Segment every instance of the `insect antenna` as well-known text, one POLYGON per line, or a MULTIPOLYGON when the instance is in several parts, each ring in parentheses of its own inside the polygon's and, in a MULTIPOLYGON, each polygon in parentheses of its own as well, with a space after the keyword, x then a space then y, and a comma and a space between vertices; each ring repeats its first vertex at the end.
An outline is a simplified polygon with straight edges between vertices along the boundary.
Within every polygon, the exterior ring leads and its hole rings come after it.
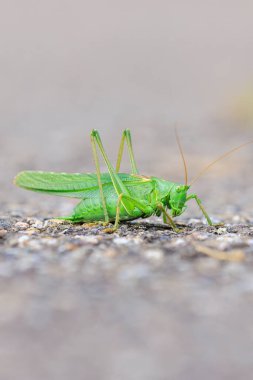
POLYGON ((183 162, 184 170, 185 186, 189 185, 188 184, 188 174, 186 162, 183 151, 179 136, 178 134, 177 127, 175 127, 175 131, 177 144, 178 145, 181 156, 183 162))
POLYGON ((190 185, 191 187, 193 183, 194 183, 204 174, 214 165, 219 161, 223 159, 237 151, 246 146, 253 143, 253 140, 251 140, 238 146, 226 152, 210 163, 205 167, 197 174, 191 182, 190 185))

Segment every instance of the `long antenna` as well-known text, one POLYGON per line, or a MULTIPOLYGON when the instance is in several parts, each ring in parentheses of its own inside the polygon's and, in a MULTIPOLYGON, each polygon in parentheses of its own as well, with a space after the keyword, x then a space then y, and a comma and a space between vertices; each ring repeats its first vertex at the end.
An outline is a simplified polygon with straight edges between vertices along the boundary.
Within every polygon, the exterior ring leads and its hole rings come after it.
POLYGON ((188 175, 186 162, 183 151, 179 137, 177 129, 177 125, 175 128, 175 130, 176 138, 177 142, 180 152, 184 167, 185 186, 187 186, 188 182, 188 175))
POLYGON ((215 164, 219 161, 234 153, 236 151, 248 145, 253 143, 253 140, 251 140, 238 146, 227 152, 223 154, 213 161, 200 171, 196 177, 191 181, 190 186, 194 183, 206 172, 215 164))

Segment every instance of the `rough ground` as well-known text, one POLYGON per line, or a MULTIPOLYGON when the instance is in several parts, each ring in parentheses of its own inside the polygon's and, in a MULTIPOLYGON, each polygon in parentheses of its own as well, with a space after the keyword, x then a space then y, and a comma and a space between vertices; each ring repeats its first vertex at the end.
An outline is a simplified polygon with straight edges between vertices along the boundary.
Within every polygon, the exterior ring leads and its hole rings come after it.
POLYGON ((73 225, 52 219, 42 219, 43 207, 38 215, 27 216, 31 211, 28 206, 23 205, 22 209, 8 212, 0 219, 0 334, 1 338, 0 361, 0 380, 43 379, 150 380, 185 379, 248 379, 252 377, 253 313, 253 218, 236 216, 225 221, 225 226, 215 228, 204 225, 200 219, 185 219, 180 225, 182 232, 176 234, 156 219, 123 224, 116 234, 104 234, 102 226, 73 225))

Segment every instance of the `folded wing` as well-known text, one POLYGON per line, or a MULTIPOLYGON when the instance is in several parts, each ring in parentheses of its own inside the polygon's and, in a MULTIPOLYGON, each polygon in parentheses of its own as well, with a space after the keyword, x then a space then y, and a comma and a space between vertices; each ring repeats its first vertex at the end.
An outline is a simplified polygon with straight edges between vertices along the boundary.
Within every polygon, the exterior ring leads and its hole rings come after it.
MULTIPOLYGON (((17 175, 14 181, 15 184, 20 187, 28 190, 50 194, 55 195, 68 197, 75 198, 79 198, 83 199, 88 191, 97 188, 98 184, 96 174, 63 173, 59 173, 38 171, 23 171, 17 175)), ((110 180, 109 175, 105 174, 102 177, 102 183, 110 180)))
MULTIPOLYGON (((97 175, 93 173, 87 173, 83 174, 79 173, 61 173, 37 171, 23 171, 16 176, 14 183, 18 186, 25 189, 37 192, 45 193, 60 196, 83 199, 88 198, 94 190, 98 189, 97 175)), ((141 182, 151 181, 144 177, 121 173, 117 174, 127 186, 135 185, 141 182)), ((105 186, 112 183, 109 173, 101 173, 101 181, 104 187, 105 186)))

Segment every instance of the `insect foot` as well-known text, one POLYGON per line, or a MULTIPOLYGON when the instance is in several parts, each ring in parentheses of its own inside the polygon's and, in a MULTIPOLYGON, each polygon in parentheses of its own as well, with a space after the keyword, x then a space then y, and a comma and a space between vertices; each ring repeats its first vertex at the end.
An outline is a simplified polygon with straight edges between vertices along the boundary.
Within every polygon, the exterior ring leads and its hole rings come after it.
POLYGON ((110 227, 112 228, 105 228, 103 231, 104 233, 111 234, 117 231, 118 228, 114 227, 110 227))
POLYGON ((224 227, 225 225, 225 223, 221 222, 217 223, 213 223, 212 226, 216 228, 224 227))
POLYGON ((180 233, 184 231, 181 227, 181 229, 176 227, 177 228, 173 228, 173 232, 178 233, 180 233))

